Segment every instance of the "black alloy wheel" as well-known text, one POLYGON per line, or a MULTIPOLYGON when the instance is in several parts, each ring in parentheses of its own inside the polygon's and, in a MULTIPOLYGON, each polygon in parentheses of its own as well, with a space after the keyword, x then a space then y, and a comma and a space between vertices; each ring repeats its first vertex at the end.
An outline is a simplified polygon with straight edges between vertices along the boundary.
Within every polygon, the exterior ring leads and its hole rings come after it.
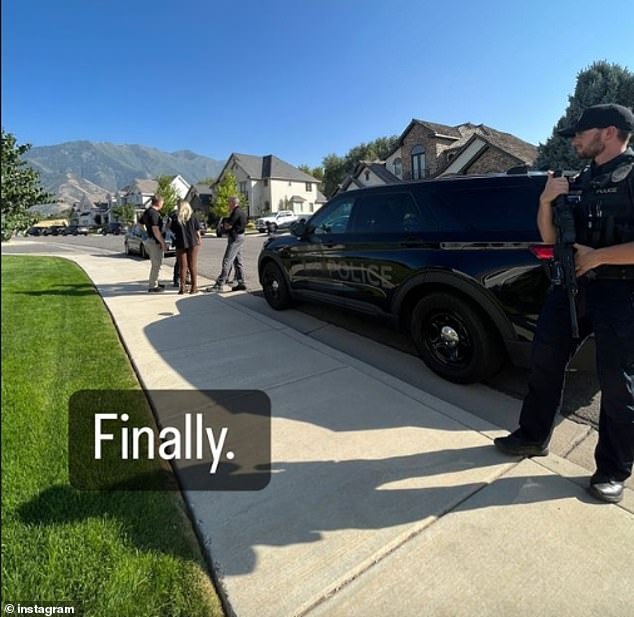
POLYGON ((499 338, 491 325, 471 302, 451 293, 437 292, 423 297, 416 306, 412 316, 411 331, 414 342, 423 360, 432 371, 444 378, 455 383, 464 384, 478 382, 493 376, 500 368, 504 360, 504 353, 499 338))
POLYGON ((278 265, 272 262, 265 264, 262 273, 262 284, 265 297, 269 305, 276 310, 282 310, 288 308, 293 304, 285 277, 278 265))

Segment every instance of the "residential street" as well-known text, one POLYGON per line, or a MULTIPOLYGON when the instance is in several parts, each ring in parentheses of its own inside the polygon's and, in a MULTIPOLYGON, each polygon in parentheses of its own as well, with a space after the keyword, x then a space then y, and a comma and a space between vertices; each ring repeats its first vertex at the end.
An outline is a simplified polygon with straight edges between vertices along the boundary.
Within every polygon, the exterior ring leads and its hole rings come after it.
MULTIPOLYGON (((402 371, 402 363, 393 363, 386 352, 388 347, 408 355, 416 356, 415 348, 407 335, 393 329, 382 322, 327 306, 301 304, 295 308, 303 313, 376 342, 377 352, 374 357, 363 360, 403 380, 412 382, 420 377, 418 368, 423 366, 417 357, 410 359, 412 375, 411 379, 402 371)), ((562 414, 575 422, 597 427, 600 400, 592 353, 592 344, 580 351, 567 377, 562 414)), ((52 237, 32 238, 18 250, 28 252, 46 251, 49 244, 72 251, 94 248, 121 253, 123 265, 127 259, 140 260, 136 257, 124 257, 123 252, 123 236, 104 236, 97 235, 85 237, 52 237)), ((226 240, 209 234, 204 237, 199 257, 199 270, 201 275, 213 280, 218 275, 226 240)), ((493 389, 517 399, 522 398, 526 390, 528 374, 524 369, 507 366, 486 385, 493 389)), ((247 287, 250 293, 262 294, 257 275, 257 260, 262 245, 266 239, 266 234, 247 235, 245 246, 245 260, 247 271, 247 287)), ((426 383, 426 390, 448 401, 457 392, 469 392, 468 388, 454 385, 434 376, 434 384, 426 383)), ((491 417, 491 410, 478 405, 469 406, 470 412, 509 428, 513 428, 514 419, 491 417)), ((165 258, 165 265, 173 265, 175 258, 165 258)), ((284 320, 284 313, 275 313, 275 319, 284 320)), ((464 400, 453 399, 456 404, 466 405, 464 400)), ((337 339, 328 342, 336 347, 337 339)), ((485 390, 486 386, 474 386, 485 390)), ((341 349, 349 353, 354 353, 347 349, 341 349)))

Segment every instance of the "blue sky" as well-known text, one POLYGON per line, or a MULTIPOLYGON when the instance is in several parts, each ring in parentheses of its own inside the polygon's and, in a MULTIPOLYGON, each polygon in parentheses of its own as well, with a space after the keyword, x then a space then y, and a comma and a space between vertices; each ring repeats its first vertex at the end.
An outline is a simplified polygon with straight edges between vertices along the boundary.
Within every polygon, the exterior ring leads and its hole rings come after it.
POLYGON ((566 107, 578 73, 600 58, 634 70, 634 36, 622 3, 558 0, 511 1, 333 0, 2 0, 2 126, 19 140, 41 146, 81 139, 152 146, 165 151, 188 149, 223 161, 233 151, 259 155, 273 154, 293 164, 318 165, 329 152, 344 155, 350 148, 378 137, 400 134, 413 117, 450 125, 466 122, 483 123, 536 144, 546 140, 566 107))

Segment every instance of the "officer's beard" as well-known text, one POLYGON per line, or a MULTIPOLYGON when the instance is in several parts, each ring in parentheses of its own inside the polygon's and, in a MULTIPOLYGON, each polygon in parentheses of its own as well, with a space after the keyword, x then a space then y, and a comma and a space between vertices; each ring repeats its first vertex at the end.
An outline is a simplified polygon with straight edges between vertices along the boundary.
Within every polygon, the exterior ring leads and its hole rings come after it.
POLYGON ((605 150, 605 145, 602 141, 600 133, 596 133, 593 138, 585 147, 577 146, 576 151, 579 158, 584 159, 594 159, 605 150))

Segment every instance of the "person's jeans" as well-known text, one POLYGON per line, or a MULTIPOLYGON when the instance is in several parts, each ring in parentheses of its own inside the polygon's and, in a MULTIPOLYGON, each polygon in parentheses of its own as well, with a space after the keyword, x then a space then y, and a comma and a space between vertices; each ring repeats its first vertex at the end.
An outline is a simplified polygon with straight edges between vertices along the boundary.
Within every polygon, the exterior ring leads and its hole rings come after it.
POLYGON ((149 256, 151 261, 151 265, 149 277, 149 290, 158 287, 158 281, 159 273, 163 258, 163 252, 160 245, 153 240, 149 239, 144 242, 144 247, 146 252, 149 256))
POLYGON ((221 272, 215 283, 223 285, 226 281, 232 266, 234 267, 235 275, 234 279, 239 284, 243 284, 245 280, 244 273, 243 255, 242 254, 245 238, 244 234, 240 234, 233 239, 229 237, 223 258, 221 272))

